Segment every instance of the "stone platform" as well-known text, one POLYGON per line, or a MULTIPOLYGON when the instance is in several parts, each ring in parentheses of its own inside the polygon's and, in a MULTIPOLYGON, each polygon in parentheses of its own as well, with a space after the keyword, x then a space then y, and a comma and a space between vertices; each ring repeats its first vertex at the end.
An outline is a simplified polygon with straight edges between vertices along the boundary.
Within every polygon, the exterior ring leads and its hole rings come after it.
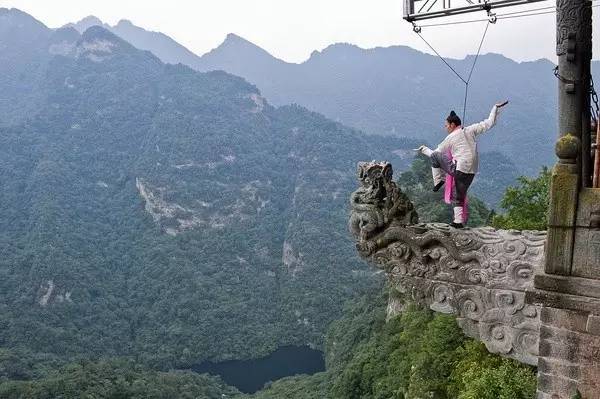
MULTIPOLYGON (((489 227, 456 229, 444 224, 419 224, 414 206, 393 180, 391 164, 384 162, 367 162, 357 165, 360 188, 352 194, 349 228, 355 240, 358 253, 376 267, 386 272, 392 286, 401 296, 390 295, 387 315, 391 317, 402 311, 402 299, 407 297, 436 311, 456 315, 458 324, 468 336, 482 341, 490 351, 538 367, 538 399, 570 399, 580 394, 582 398, 600 399, 600 281, 592 278, 546 274, 545 265, 561 258, 546 247, 548 241, 546 232, 498 230, 489 227)), ((586 268, 600 269, 600 259, 587 259, 586 268)))

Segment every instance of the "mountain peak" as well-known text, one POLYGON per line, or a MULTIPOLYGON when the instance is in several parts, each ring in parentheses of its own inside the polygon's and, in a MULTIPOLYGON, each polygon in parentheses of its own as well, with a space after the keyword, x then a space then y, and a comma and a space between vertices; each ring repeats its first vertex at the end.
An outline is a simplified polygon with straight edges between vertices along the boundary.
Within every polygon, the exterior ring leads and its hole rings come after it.
POLYGON ((85 58, 97 63, 101 63, 108 60, 115 59, 122 61, 127 60, 127 63, 137 68, 157 70, 163 67, 162 61, 149 51, 141 50, 137 48, 113 32, 109 28, 98 26, 92 26, 82 34, 76 45, 75 54, 76 58, 85 58))
POLYGON ((352 54, 361 53, 365 51, 365 50, 356 45, 350 43, 340 42, 339 43, 335 43, 328 46, 323 49, 324 50, 318 51, 316 50, 312 52, 311 56, 330 54, 334 54, 338 55, 343 54, 352 54))
POLYGON ((229 46, 242 46, 260 49, 260 47, 238 35, 233 33, 229 33, 226 37, 222 44, 218 47, 229 46))
POLYGON ((77 30, 72 27, 62 27, 53 31, 50 40, 51 44, 62 43, 62 42, 73 43, 73 44, 77 42, 81 36, 77 30))
POLYGON ((90 26, 97 25, 101 26, 104 24, 103 23, 98 17, 91 15, 89 15, 78 22, 78 23, 85 24, 89 24, 90 26))
POLYGON ((240 75, 246 63, 259 70, 263 69, 267 70, 275 65, 287 63, 274 57, 265 50, 253 43, 233 33, 229 33, 220 45, 204 55, 200 58, 200 62, 196 65, 196 69, 203 71, 218 70, 225 70, 230 73, 240 75), (238 60, 244 60, 241 64, 238 60))
POLYGON ((217 54, 224 55, 235 58, 239 56, 246 57, 250 56, 253 57, 260 57, 264 59, 281 61, 274 57, 264 49, 244 38, 234 33, 228 33, 224 41, 219 46, 203 56, 202 58, 216 56, 217 54))
POLYGON ((17 17, 30 19, 34 19, 32 16, 16 8, 6 8, 2 7, 1 9, 0 7, 0 17, 6 18, 7 17, 17 17))
POLYGON ((228 33, 226 37, 225 41, 235 41, 235 40, 247 42, 247 40, 238 35, 234 33, 228 33))
POLYGON ((42 23, 29 14, 20 10, 16 8, 0 8, 0 21, 2 26, 0 26, 0 31, 5 30, 10 27, 16 27, 21 28, 35 26, 45 30, 49 29, 42 23))
POLYGON ((121 19, 115 26, 115 28, 122 27, 136 27, 130 20, 126 19, 121 19))
POLYGON ((70 27, 76 29, 80 33, 87 31, 90 27, 95 26, 109 27, 100 20, 100 19, 92 15, 86 17, 75 23, 70 23, 63 26, 64 27, 70 27))
POLYGON ((16 8, 0 8, 0 36, 3 48, 7 45, 13 44, 17 47, 21 48, 20 52, 26 47, 30 46, 37 47, 44 47, 46 42, 52 31, 41 22, 36 19, 32 16, 16 8))
POLYGON ((102 26, 94 25, 85 30, 82 35, 82 40, 86 40, 103 39, 114 41, 123 41, 119 37, 102 26))
POLYGON ((86 30, 82 35, 77 45, 78 49, 77 52, 79 56, 83 56, 93 61, 98 62, 111 57, 115 53, 121 53, 136 50, 133 46, 110 31, 102 26, 94 25, 86 30))

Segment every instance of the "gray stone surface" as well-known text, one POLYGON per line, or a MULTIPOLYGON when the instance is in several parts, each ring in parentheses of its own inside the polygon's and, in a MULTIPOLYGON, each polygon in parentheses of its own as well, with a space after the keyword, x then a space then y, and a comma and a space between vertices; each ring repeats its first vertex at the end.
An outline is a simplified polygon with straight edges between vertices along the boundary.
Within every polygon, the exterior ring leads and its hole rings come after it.
POLYGON ((392 224, 405 225, 418 222, 418 216, 411 202, 392 179, 393 172, 391 164, 387 162, 359 162, 357 171, 360 187, 351 196, 351 213, 349 223, 349 228, 354 237, 362 243, 392 224))
POLYGON ((564 276, 545 274, 540 274, 535 276, 534 283, 535 287, 542 290, 557 292, 574 295, 592 298, 600 298, 600 285, 596 279, 583 278, 571 276, 564 276))
MULTIPOLYGON (((444 224, 408 224, 416 219, 412 204, 391 180, 391 166, 386 163, 373 162, 359 164, 359 179, 362 185, 352 196, 352 212, 350 220, 350 229, 357 242, 358 252, 377 267, 385 271, 396 289, 420 303, 425 304, 435 311, 457 315, 457 321, 467 335, 482 340, 489 350, 531 364, 537 364, 540 308, 525 303, 525 291, 533 288, 533 275, 542 272, 545 236, 543 232, 506 231, 484 228, 455 230, 444 224), (386 197, 388 192, 394 193, 391 198, 386 197), (388 209, 403 210, 392 213, 388 209)), ((402 308, 396 301, 387 308, 393 312, 402 308)))
POLYGON ((591 313, 579 310, 575 311, 555 308, 543 307, 541 317, 538 370, 538 397, 548 397, 562 399, 571 399, 578 389, 583 398, 598 398, 600 391, 600 337, 588 331, 593 330, 598 317, 591 313))
MULTIPOLYGON (((596 279, 600 279, 600 227, 595 224, 596 218, 600 213, 600 189, 584 189, 580 192, 577 212, 575 242, 573 253, 572 275, 596 279)), ((585 294, 584 291, 579 294, 585 294)), ((596 290, 600 291, 600 287, 596 290)))
POLYGON ((592 315, 591 314, 588 318, 586 326, 586 331, 590 334, 596 335, 600 336, 600 316, 592 315))
MULTIPOLYGON (((482 341, 490 351, 538 366, 538 387, 536 397, 540 399, 572 399, 578 391, 584 399, 600 398, 600 280, 591 277, 599 276, 600 256, 596 256, 595 235, 599 230, 593 219, 600 209, 600 190, 590 191, 583 189, 579 197, 571 173, 576 163, 557 167, 570 176, 566 179, 555 179, 553 188, 555 217, 550 218, 550 232, 554 241, 548 241, 545 232, 495 230, 491 228, 455 229, 443 224, 417 224, 416 214, 411 203, 392 180, 391 166, 387 163, 360 163, 359 170, 360 188, 352 196, 352 210, 350 226, 359 254, 387 273, 394 290, 436 311, 456 315, 458 323, 466 334, 482 341), (562 206, 575 198, 580 205, 562 206), (573 234, 574 230, 583 231, 585 235, 573 234), (569 192, 561 192, 565 183, 569 192), (578 209, 576 225, 574 209, 578 209), (574 264, 571 270, 571 258, 573 254, 574 264), (566 210, 568 215, 559 215, 566 210)), ((401 297, 394 295, 389 299, 388 318, 403 310, 401 297)))
MULTIPOLYGON (((554 167, 551 179, 549 212, 548 229, 548 243, 545 261, 545 271, 552 274, 569 275, 571 271, 575 230, 574 230, 578 196, 579 178, 575 164, 567 164, 559 163, 554 167)), ((570 139, 578 140, 569 135, 560 139, 557 145, 557 150, 561 145, 566 146, 570 139)))

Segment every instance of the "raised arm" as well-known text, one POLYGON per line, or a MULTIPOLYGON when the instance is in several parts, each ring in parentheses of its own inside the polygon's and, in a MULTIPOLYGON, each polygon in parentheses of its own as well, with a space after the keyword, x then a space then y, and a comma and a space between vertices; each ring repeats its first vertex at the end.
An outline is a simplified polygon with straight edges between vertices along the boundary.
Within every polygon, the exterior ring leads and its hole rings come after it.
POLYGON ((499 109, 508 103, 508 101, 496 104, 493 106, 487 119, 478 123, 476 123, 466 127, 465 130, 472 132, 475 137, 485 132, 490 129, 494 126, 496 122, 499 109))

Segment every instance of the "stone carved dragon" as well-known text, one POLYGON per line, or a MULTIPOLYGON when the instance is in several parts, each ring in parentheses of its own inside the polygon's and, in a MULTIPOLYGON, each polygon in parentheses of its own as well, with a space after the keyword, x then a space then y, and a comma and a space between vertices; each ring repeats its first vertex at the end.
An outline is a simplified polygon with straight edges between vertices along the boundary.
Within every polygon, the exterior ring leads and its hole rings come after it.
MULTIPOLYGON (((417 215, 412 204, 393 181, 391 164, 384 162, 359 163, 358 174, 361 186, 352 196, 351 205, 350 229, 357 242, 358 253, 386 272, 395 290, 438 312, 456 314, 458 323, 467 335, 483 341, 490 352, 502 354, 530 364, 537 364, 537 355, 539 335, 539 308, 525 304, 525 291, 533 288, 533 275, 542 272, 546 232, 496 230, 492 228, 454 229, 445 224, 417 224, 417 215)), ((388 310, 391 316, 402 308, 391 295, 388 310)))
POLYGON ((357 173, 362 186, 351 195, 351 207, 352 211, 349 224, 350 231, 360 242, 364 242, 385 227, 395 223, 406 225, 418 221, 418 216, 407 196, 403 193, 392 179, 392 167, 389 162, 359 162, 357 173))

